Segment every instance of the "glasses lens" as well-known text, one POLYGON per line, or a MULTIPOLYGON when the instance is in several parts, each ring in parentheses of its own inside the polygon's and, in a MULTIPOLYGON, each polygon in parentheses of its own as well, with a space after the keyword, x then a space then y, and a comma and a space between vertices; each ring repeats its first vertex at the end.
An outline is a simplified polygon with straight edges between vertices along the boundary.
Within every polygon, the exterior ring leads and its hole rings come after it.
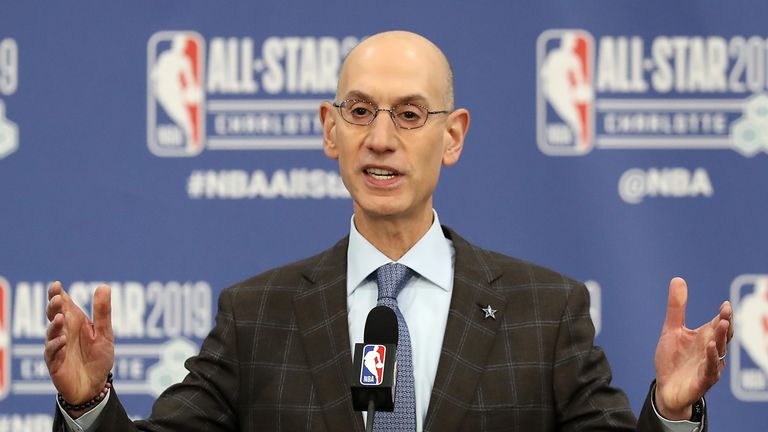
POLYGON ((372 104, 364 101, 352 100, 343 101, 340 106, 342 115, 345 120, 351 123, 361 125, 367 125, 372 121, 376 114, 376 107, 372 104))
POLYGON ((423 126, 427 120, 428 112, 425 108, 417 105, 409 104, 403 104, 393 107, 394 116, 398 126, 404 129, 411 129, 423 126))

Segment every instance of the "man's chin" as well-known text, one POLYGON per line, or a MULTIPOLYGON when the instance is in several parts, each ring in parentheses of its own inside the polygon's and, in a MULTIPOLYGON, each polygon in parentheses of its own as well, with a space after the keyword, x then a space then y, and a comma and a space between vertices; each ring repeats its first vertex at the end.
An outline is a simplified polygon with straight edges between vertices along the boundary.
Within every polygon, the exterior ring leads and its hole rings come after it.
POLYGON ((387 206, 371 206, 361 207, 359 213, 357 210, 354 214, 361 214, 365 217, 369 219, 376 220, 380 219, 384 220, 389 219, 397 219, 403 217, 403 213, 402 210, 394 206, 389 205, 387 206))
POLYGON ((355 203, 354 209, 356 217, 358 215, 372 221, 396 221, 400 220, 417 222, 422 219, 422 213, 429 214, 428 218, 431 220, 432 210, 430 205, 426 206, 422 209, 415 209, 409 206, 401 200, 394 200, 391 196, 384 200, 371 200, 365 201, 362 205, 355 203))

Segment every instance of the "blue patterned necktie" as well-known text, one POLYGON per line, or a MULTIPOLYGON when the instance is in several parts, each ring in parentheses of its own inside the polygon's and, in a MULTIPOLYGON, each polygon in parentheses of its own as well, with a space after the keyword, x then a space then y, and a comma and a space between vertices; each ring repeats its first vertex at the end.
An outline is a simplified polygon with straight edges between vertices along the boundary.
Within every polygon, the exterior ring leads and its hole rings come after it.
POLYGON ((396 354, 397 364, 397 370, 394 411, 390 412, 377 412, 374 421, 373 432, 414 432, 416 428, 415 395, 411 343, 408 329, 403 316, 397 304, 397 297, 414 272, 406 266, 398 263, 389 263, 377 269, 376 274, 378 289, 378 305, 383 305, 389 307, 395 311, 398 322, 398 341, 396 354))

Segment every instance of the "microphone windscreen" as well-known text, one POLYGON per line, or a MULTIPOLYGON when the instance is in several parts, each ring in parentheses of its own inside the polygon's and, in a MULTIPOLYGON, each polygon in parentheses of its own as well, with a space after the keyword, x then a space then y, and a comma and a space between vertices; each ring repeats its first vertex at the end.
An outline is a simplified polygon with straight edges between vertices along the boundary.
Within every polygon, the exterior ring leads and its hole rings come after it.
POLYGON ((394 311, 390 308, 386 306, 376 306, 370 311, 366 320, 364 335, 364 342, 367 344, 392 344, 396 345, 398 341, 398 326, 397 317, 394 311))

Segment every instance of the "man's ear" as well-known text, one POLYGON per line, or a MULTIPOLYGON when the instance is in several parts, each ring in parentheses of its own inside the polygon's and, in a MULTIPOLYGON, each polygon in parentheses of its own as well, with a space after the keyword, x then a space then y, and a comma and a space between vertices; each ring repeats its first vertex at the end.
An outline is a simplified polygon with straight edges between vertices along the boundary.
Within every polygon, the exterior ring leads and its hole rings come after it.
POLYGON ((339 155, 336 146, 335 135, 336 119, 333 105, 328 102, 323 102, 320 106, 319 116, 323 126, 323 149, 326 156, 334 160, 338 160, 339 155))
POLYGON ((461 108, 450 113, 446 123, 446 128, 444 137, 445 149, 443 156, 443 165, 450 166, 457 162, 463 149, 464 140, 469 127, 470 117, 468 110, 461 108))

